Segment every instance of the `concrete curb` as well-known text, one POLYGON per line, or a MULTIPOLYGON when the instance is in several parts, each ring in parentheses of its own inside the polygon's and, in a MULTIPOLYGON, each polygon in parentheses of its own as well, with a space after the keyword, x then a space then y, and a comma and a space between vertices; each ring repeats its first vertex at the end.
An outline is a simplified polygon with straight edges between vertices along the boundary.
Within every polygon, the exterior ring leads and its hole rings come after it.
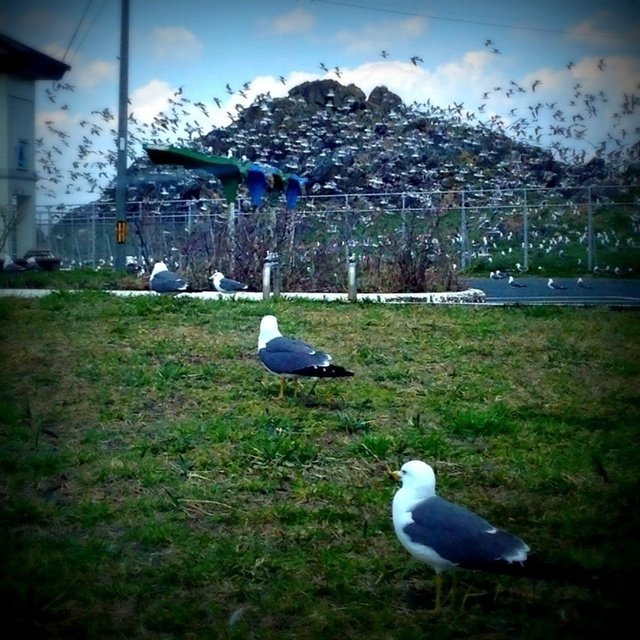
MULTIPOLYGON (((470 289, 460 292, 418 293, 403 294, 399 293, 359 293, 356 302, 393 303, 397 304, 412 303, 453 304, 481 303, 485 301, 485 293, 478 289, 470 289)), ((177 294, 176 297, 184 297, 204 300, 223 301, 241 300, 258 301, 264 301, 263 293, 245 292, 239 292, 235 295, 223 294, 213 291, 189 292, 177 294)), ((281 299, 333 302, 349 302, 347 293, 326 293, 286 292, 280 294, 281 299)), ((52 289, 0 289, 0 297, 38 298, 58 292, 52 289)), ((155 296, 167 294, 159 294, 146 290, 107 290, 106 293, 121 297, 130 297, 150 295, 155 296)), ((69 293, 81 293, 88 290, 68 290, 69 293)))

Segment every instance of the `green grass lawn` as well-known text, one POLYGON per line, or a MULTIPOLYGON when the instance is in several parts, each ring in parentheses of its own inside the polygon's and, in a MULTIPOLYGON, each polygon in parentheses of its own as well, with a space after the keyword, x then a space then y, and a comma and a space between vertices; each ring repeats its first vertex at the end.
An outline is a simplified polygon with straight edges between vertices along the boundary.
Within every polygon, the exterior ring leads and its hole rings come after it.
POLYGON ((611 625, 625 625, 640 568, 639 456, 640 398, 640 314, 635 310, 354 304, 213 302, 167 297, 117 298, 92 291, 54 294, 40 299, 0 299, 2 362, 0 454, 2 626, 10 638, 403 638, 612 638, 611 625), (434 465, 441 495, 468 506, 525 539, 544 571, 537 579, 461 571, 445 579, 448 597, 442 614, 433 614, 433 571, 410 558, 394 535, 389 507, 396 485, 387 472, 414 457, 434 465), (263 369, 256 355, 259 320, 265 313, 276 313, 283 331, 330 350, 336 362, 356 372, 354 378, 287 388, 287 399, 277 402, 278 380, 263 369))

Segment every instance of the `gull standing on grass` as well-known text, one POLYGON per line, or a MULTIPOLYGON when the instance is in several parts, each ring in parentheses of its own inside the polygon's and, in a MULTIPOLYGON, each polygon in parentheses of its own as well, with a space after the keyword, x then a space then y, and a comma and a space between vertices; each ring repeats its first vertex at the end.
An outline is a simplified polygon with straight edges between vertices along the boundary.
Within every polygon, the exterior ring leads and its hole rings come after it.
POLYGON ((522 565, 527 559, 529 548, 519 537, 495 527, 482 517, 464 507, 448 501, 436 495, 435 486, 435 475, 431 466, 419 460, 413 460, 404 464, 399 471, 394 472, 394 477, 402 482, 401 488, 395 493, 392 504, 392 515, 395 532, 401 544, 413 556, 431 566, 436 574, 435 582, 436 592, 435 611, 441 610, 442 571, 457 568, 483 570, 499 570, 515 563, 522 565))
POLYGON ((286 379, 293 380, 301 377, 322 378, 351 377, 355 374, 342 367, 331 363, 332 358, 328 353, 315 350, 311 345, 293 338, 284 337, 278 327, 278 321, 274 315, 266 315, 261 319, 258 343, 258 355, 266 370, 280 377, 280 391, 278 399, 284 398, 284 388, 286 379))

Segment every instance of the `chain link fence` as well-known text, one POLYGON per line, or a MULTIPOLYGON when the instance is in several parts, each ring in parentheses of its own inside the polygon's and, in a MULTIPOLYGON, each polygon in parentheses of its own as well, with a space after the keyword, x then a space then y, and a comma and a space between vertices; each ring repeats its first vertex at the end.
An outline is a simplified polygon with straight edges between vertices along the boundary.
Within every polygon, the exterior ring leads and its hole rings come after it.
MULTIPOLYGON (((208 275, 216 269, 259 288, 264 259, 270 251, 278 254, 283 287, 292 291, 345 291, 348 259, 356 260, 360 291, 420 291, 455 287, 457 275, 494 270, 565 272, 609 272, 628 276, 640 268, 640 189, 596 186, 583 188, 467 190, 393 193, 377 193, 301 197, 295 209, 286 209, 281 202, 269 202, 256 209, 246 197, 229 204, 221 199, 136 201, 128 203, 126 255, 149 271, 155 261, 160 260, 189 277, 194 286, 206 287, 208 275)), ((115 250, 116 204, 98 202, 81 206, 61 205, 37 209, 38 245, 61 259, 62 268, 113 266, 115 250)))

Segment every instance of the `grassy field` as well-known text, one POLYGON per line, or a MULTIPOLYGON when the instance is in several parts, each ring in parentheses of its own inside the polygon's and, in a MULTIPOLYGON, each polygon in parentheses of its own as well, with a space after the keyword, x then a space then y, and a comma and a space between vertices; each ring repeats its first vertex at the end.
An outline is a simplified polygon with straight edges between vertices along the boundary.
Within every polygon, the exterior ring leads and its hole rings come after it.
POLYGON ((166 297, 115 298, 101 292, 56 293, 41 299, 0 299, 2 365, 0 450, 2 617, 5 637, 162 639, 281 638, 583 638, 624 637, 640 568, 640 312, 601 309, 441 307, 424 305, 216 302, 166 297), (433 614, 433 571, 408 557, 393 533, 389 506, 396 487, 388 472, 410 458, 422 458, 437 469, 440 495, 464 504, 525 539, 532 548, 536 577, 499 576, 460 571, 441 614, 433 614), (283 331, 331 350, 335 362, 355 371, 352 379, 318 382, 277 402, 278 380, 263 370, 256 353, 259 320, 266 313, 276 313, 283 331))

